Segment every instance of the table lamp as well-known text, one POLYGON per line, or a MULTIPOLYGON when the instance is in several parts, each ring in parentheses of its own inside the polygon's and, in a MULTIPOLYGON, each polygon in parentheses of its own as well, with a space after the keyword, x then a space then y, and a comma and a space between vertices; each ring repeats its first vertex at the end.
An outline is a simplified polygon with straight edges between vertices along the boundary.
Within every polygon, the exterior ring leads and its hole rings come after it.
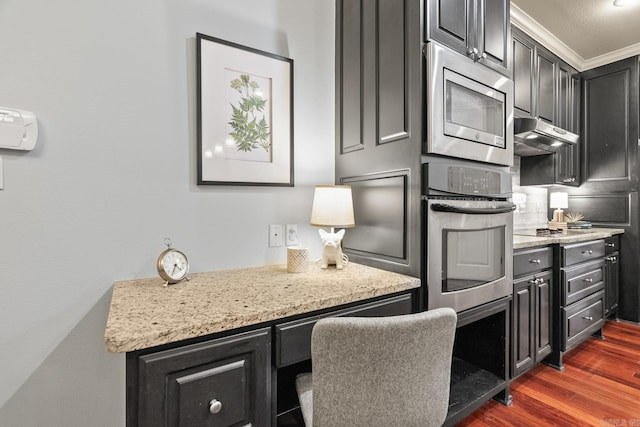
POLYGON ((346 185, 318 185, 315 189, 310 222, 311 226, 324 227, 328 227, 332 230, 329 234, 320 228, 319 232, 323 242, 323 252, 321 268, 326 269, 329 264, 335 264, 337 269, 342 269, 343 265, 346 260, 341 248, 341 242, 345 232, 344 229, 334 232, 335 227, 346 228, 350 228, 355 226, 351 187, 346 185))
POLYGON ((550 208, 555 209, 553 216, 553 222, 565 222, 564 213, 562 209, 568 208, 568 192, 555 192, 550 194, 550 208))

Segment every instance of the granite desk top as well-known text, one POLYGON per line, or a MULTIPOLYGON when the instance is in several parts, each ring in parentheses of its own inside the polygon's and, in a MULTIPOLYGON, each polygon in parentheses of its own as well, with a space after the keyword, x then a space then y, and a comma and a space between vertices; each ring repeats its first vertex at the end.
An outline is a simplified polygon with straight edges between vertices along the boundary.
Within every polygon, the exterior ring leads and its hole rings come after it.
POLYGON ((618 234, 623 234, 625 229, 605 228, 594 228, 586 230, 569 230, 562 235, 542 236, 529 236, 517 235, 517 231, 514 232, 513 241, 513 250, 539 246, 544 246, 552 244, 562 244, 575 243, 593 240, 603 239, 618 234))
POLYGON ((128 352, 283 318, 404 291, 420 287, 420 279, 353 263, 346 264, 343 270, 336 270, 334 266, 324 271, 314 263, 306 273, 287 273, 285 264, 194 274, 190 275, 190 280, 165 287, 161 277, 118 282, 114 284, 110 309, 105 332, 106 349, 111 352, 128 352))

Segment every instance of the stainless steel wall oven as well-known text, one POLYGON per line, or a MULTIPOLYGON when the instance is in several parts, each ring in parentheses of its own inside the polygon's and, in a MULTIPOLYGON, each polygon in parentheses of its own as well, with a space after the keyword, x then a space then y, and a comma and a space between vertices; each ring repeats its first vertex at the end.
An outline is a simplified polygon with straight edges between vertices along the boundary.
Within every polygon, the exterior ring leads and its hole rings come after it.
POLYGON ((435 159, 423 165, 423 191, 424 233, 423 280, 426 284, 426 307, 430 309, 447 306, 459 312, 508 296, 512 295, 513 259, 513 212, 515 205, 507 200, 511 194, 511 175, 503 168, 448 159, 435 159))

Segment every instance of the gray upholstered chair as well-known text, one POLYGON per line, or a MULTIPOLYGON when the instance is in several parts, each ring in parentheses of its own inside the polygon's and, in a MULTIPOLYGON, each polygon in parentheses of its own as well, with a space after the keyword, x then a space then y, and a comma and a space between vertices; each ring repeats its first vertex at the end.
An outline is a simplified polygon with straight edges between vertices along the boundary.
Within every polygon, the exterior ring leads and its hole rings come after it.
POLYGON ((457 317, 454 309, 442 308, 414 314, 388 317, 368 318, 343 317, 323 319, 314 326, 312 334, 312 373, 301 374, 296 379, 296 387, 304 420, 307 427, 374 426, 441 426, 445 420, 448 408, 452 354, 457 317))

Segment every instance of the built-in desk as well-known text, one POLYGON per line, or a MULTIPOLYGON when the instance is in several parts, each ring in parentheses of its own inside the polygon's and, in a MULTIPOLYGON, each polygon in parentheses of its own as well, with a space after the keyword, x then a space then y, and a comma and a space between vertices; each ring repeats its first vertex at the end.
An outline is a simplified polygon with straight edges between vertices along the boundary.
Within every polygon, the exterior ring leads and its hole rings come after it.
POLYGON ((329 316, 382 316, 412 313, 417 310, 419 279, 350 262, 342 271, 331 268, 324 271, 314 264, 307 273, 287 273, 284 264, 196 274, 187 281, 165 287, 161 278, 152 278, 114 283, 111 305, 105 333, 105 343, 110 352, 127 352, 127 426, 200 425, 215 417, 217 425, 234 425, 275 426, 277 415, 288 409, 287 401, 293 392, 293 378, 300 369, 308 369, 310 333, 315 320, 329 316))

